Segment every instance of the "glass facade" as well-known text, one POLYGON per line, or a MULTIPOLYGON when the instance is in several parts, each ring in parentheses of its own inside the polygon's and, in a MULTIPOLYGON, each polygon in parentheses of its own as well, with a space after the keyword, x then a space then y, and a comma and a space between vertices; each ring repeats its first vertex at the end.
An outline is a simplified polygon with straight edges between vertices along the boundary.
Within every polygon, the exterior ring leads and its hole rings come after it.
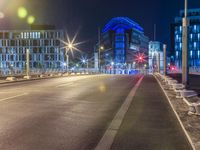
POLYGON ((35 30, 19 31, 11 31, 13 30, 6 31, 2 30, 4 31, 0 31, 0 75, 17 74, 21 74, 25 71, 26 63, 26 50, 29 49, 30 53, 30 67, 32 71, 35 70, 40 69, 46 71, 44 70, 53 69, 63 69, 64 58, 64 51, 62 48, 61 50, 62 44, 60 41, 60 39, 64 40, 64 32, 59 30, 41 30, 33 31, 35 30))
POLYGON ((134 58, 136 53, 140 52, 144 53, 148 56, 148 44, 149 40, 144 34, 143 28, 138 25, 140 24, 138 24, 132 20, 126 17, 117 17, 112 19, 105 25, 105 26, 102 31, 101 36, 101 43, 104 47, 104 51, 101 52, 101 57, 102 61, 101 62, 103 66, 103 67, 112 65, 112 67, 114 63, 115 68, 121 68, 130 65, 131 67, 133 63, 135 58, 134 58))
MULTIPOLYGON (((188 51, 189 57, 189 66, 192 67, 200 67, 200 9, 190 9, 188 12, 188 17, 190 21, 190 24, 188 28, 188 40, 189 48, 188 46, 189 53, 188 51)), ((183 32, 182 25, 182 17, 184 16, 184 12, 182 11, 180 11, 180 17, 175 18, 175 23, 173 27, 174 29, 174 38, 173 36, 174 42, 173 47, 175 51, 174 55, 175 59, 175 65, 179 68, 181 68, 182 64, 182 30, 183 32)))

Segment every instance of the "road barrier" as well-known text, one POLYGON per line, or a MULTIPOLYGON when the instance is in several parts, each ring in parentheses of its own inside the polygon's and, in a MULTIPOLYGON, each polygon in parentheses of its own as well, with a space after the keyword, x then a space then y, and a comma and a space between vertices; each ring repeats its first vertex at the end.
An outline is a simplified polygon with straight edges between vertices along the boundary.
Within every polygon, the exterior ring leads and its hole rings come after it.
POLYGON ((196 92, 192 90, 186 90, 184 85, 179 83, 175 80, 170 77, 162 75, 163 74, 156 73, 154 74, 166 85, 164 86, 168 86, 165 89, 171 90, 175 92, 176 94, 176 98, 180 98, 184 100, 183 101, 187 104, 189 108, 187 109, 189 110, 188 114, 191 114, 200 115, 200 98, 198 96, 197 92, 196 92))

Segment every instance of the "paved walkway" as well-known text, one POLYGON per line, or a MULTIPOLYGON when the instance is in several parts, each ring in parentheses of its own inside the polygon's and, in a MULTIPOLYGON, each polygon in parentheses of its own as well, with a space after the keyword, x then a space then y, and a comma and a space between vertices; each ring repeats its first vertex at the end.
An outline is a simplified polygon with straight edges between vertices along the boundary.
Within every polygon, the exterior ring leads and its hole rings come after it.
POLYGON ((146 76, 143 81, 137 92, 129 109, 126 115, 118 133, 111 148, 113 150, 190 150, 191 148, 187 140, 185 135, 180 126, 164 94, 153 76, 146 76))

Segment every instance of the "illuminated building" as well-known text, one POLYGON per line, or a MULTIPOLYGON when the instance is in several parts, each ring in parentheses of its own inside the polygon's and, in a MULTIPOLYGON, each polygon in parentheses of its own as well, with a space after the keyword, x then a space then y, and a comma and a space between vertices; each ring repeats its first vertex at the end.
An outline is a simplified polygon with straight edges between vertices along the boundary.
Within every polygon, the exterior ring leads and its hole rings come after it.
POLYGON ((160 42, 156 41, 150 41, 149 44, 149 68, 152 72, 152 70, 156 70, 158 66, 158 62, 159 56, 160 54, 160 66, 161 70, 163 69, 164 61, 163 57, 164 57, 162 44, 160 42))
POLYGON ((26 50, 29 49, 30 51, 30 67, 31 71, 38 70, 43 70, 45 71, 49 69, 60 70, 64 69, 65 66, 63 66, 65 60, 64 55, 64 49, 61 49, 62 45, 60 41, 60 39, 64 40, 65 35, 64 34, 65 32, 61 30, 1 30, 0 33, 0 74, 2 75, 13 74, 20 74, 24 72, 25 71, 26 61, 26 50))
MULTIPOLYGON (((189 9, 188 12, 188 17, 190 21, 189 29, 188 32, 189 32, 188 34, 189 40, 188 38, 189 49, 188 47, 189 53, 188 51, 189 57, 189 66, 192 67, 200 67, 200 9, 189 9)), ((182 10, 181 9, 179 17, 177 17, 175 18, 175 22, 176 23, 172 24, 171 33, 172 38, 171 44, 174 51, 174 53, 175 63, 176 67, 181 68, 182 64, 182 19, 184 16, 184 11, 182 10)))
POLYGON ((142 27, 137 23, 130 19, 126 17, 115 17, 117 18, 112 18, 105 26, 102 30, 101 35, 100 45, 104 47, 104 48, 101 52, 101 64, 102 68, 105 68, 112 65, 113 67, 118 68, 133 68, 133 65, 135 61, 135 55, 140 52, 141 53, 145 53, 143 54, 148 55, 148 45, 149 39, 144 35, 144 31, 142 27))

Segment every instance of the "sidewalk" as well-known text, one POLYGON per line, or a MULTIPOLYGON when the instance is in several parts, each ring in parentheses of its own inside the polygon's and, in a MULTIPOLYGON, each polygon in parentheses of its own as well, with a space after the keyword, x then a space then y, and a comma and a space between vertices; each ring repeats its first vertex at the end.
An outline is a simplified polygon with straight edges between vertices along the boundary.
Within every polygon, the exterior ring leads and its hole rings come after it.
POLYGON ((142 83, 139 88, 127 113, 124 119, 119 131, 116 136, 113 144, 111 148, 113 150, 133 150, 131 149, 140 150, 188 150, 192 149, 171 107, 168 101, 159 85, 156 80, 153 76, 145 76, 142 83))

